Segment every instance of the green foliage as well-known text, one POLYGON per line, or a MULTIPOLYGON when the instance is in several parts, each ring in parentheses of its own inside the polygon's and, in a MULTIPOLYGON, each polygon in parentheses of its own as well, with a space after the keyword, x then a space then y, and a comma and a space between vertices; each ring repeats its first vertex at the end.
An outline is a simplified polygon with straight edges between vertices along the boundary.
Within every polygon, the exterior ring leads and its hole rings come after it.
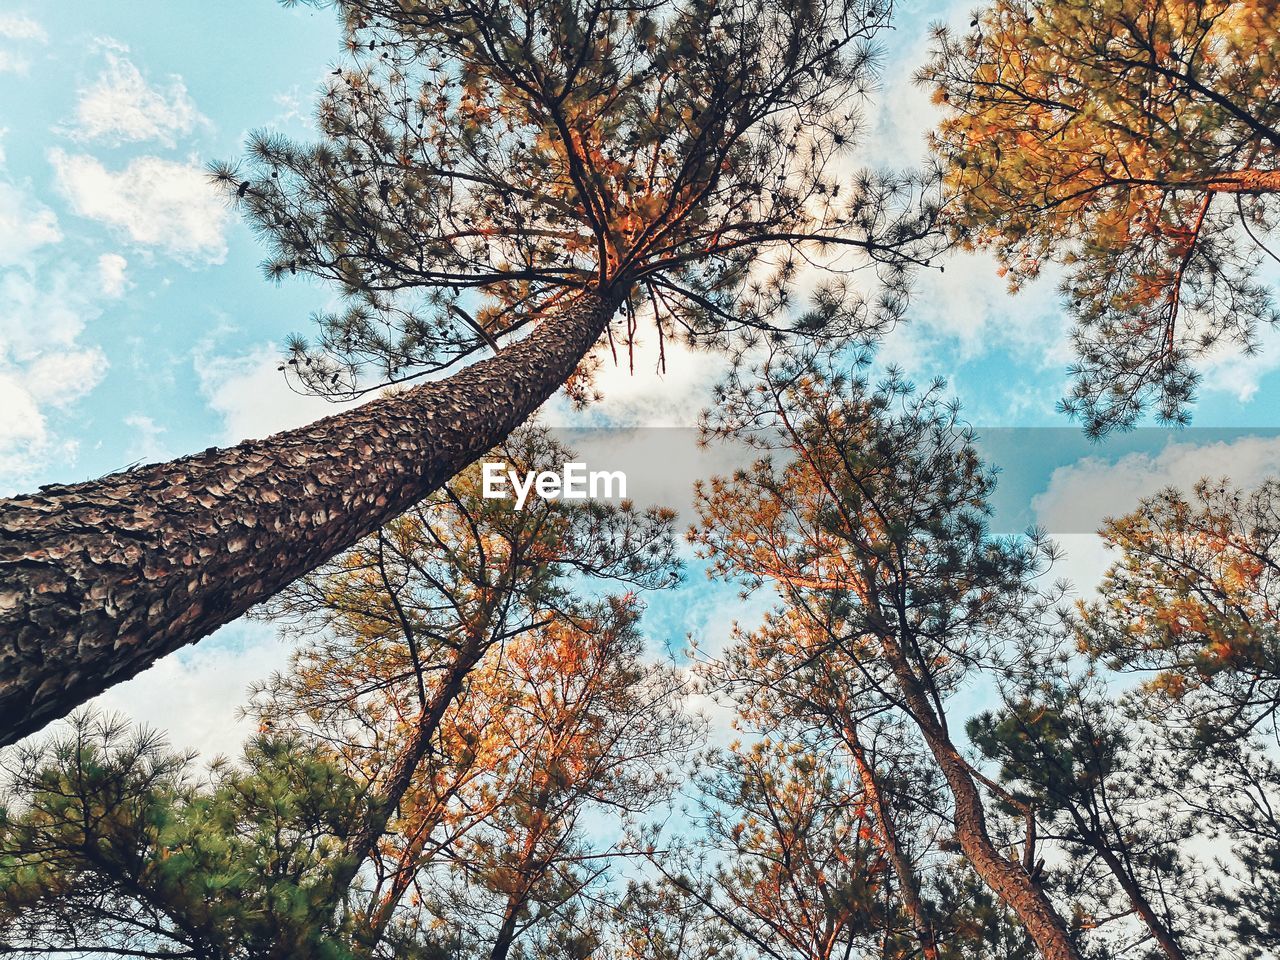
POLYGON ((1250 958, 1263 958, 1271 956, 1280 948, 1280 840, 1272 836, 1265 839, 1250 839, 1237 852, 1243 866, 1240 888, 1225 897, 1223 902, 1226 909, 1234 919, 1234 931, 1250 958))
POLYGON ((698 0, 637 5, 559 0, 514 4, 492 0, 458 0, 446 6, 397 0, 314 0, 341 13, 349 56, 334 72, 318 106, 319 143, 298 144, 265 132, 252 135, 245 164, 218 166, 215 176, 269 245, 268 276, 308 274, 336 283, 351 305, 342 313, 321 318, 318 344, 298 339, 286 368, 312 390, 344 395, 448 367, 537 322, 565 298, 590 285, 630 294, 624 338, 630 346, 637 311, 649 314, 658 334, 719 347, 757 333, 831 341, 878 332, 900 315, 905 304, 905 268, 927 255, 935 209, 911 178, 840 174, 838 165, 857 133, 857 106, 874 80, 873 40, 888 25, 889 5, 881 0, 837 0, 780 6, 761 0, 726 5, 698 0), (836 272, 819 291, 812 310, 790 315, 800 256, 851 250, 884 281, 883 296, 870 296, 836 272), (751 268, 765 251, 774 254, 778 269, 765 278, 751 268))
POLYGON ((120 721, 81 712, 70 721, 70 731, 20 752, 10 768, 0 846, 0 914, 11 950, 38 956, 44 949, 129 950, 141 956, 188 956, 234 958, 350 957, 330 882, 342 853, 342 833, 365 802, 359 787, 341 772, 331 757, 297 741, 261 737, 248 744, 241 763, 215 765, 206 784, 193 782, 190 757, 171 753, 157 734, 131 730, 120 721))
POLYGON ((1036 830, 1050 836, 1065 856, 1064 863, 1038 866, 1059 896, 1070 903, 1070 913, 1100 952, 1119 951, 1134 934, 1120 919, 1135 914, 1151 933, 1167 937, 1185 951, 1216 948, 1215 919, 1205 907, 1217 893, 1203 865, 1183 852, 1204 826, 1177 799, 1175 786, 1185 769, 1166 733, 1128 714, 1090 677, 1072 678, 1044 663, 1034 681, 1006 694, 1002 708, 975 716, 967 725, 970 739, 986 758, 999 764, 1000 782, 1024 807, 1034 811, 1036 830))
POLYGON ((953 858, 931 876, 931 912, 935 928, 938 932, 941 960, 1036 960, 1037 952, 1017 921, 1016 915, 985 886, 963 859, 953 858))
POLYGON ((687 894, 688 876, 669 882, 631 882, 601 924, 611 927, 613 935, 602 951, 603 960, 735 960, 742 955, 731 927, 706 909, 700 902, 687 894))

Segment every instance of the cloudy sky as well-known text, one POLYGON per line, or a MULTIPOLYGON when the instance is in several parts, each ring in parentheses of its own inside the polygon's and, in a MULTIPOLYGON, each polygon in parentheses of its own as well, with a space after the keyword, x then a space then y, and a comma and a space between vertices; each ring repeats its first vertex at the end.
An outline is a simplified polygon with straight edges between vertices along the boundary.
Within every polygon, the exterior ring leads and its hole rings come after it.
MULTIPOLYGON (((229 0, 200 4, 153 0, 101 5, 67 0, 4 0, 0 31, 0 494, 100 475, 127 466, 271 433, 327 412, 326 404, 291 393, 275 370, 281 342, 331 302, 329 290, 300 280, 273 286, 258 274, 259 247, 207 182, 207 163, 238 156, 248 131, 264 127, 306 137, 314 94, 341 51, 339 32, 330 12, 283 8, 271 0, 229 0)), ((1053 408, 1066 383, 1066 332, 1051 278, 1010 297, 988 259, 962 255, 921 279, 910 324, 892 334, 880 355, 918 380, 945 375, 1006 474, 999 509, 1018 527, 1036 521, 1062 533, 1070 554, 1063 572, 1087 586, 1105 561, 1088 529, 1160 487, 1230 470, 1244 483, 1280 470, 1280 442, 1275 439, 1280 344, 1266 343, 1259 357, 1222 356, 1208 368, 1193 431, 1149 431, 1091 447, 1053 408), (1008 432, 1004 427, 1057 428, 1008 432)), ((229 751, 244 730, 235 713, 246 684, 283 664, 288 650, 263 624, 239 623, 104 696, 105 704, 168 728, 178 743, 229 751)), ((882 87, 867 112, 865 159, 900 166, 921 158, 931 114, 927 94, 909 81, 926 54, 930 21, 962 21, 968 7, 906 0, 885 43, 882 87)), ((719 373, 715 358, 680 354, 657 389, 647 364, 634 380, 618 370, 605 373, 607 399, 592 422, 671 426, 689 423, 719 373)), ((732 616, 756 617, 768 598, 738 608, 733 589, 709 589, 696 569, 686 588, 654 604, 649 627, 660 640, 678 642, 688 632, 723 640, 732 616)), ((574 423, 573 413, 560 404, 547 413, 555 423, 574 423)))

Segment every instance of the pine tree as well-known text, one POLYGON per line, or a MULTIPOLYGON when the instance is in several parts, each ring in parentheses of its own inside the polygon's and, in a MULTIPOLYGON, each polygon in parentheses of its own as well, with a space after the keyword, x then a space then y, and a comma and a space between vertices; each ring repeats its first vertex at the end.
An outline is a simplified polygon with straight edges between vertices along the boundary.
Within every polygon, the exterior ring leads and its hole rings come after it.
POLYGON ((650 7, 582 0, 420 2, 332 0, 345 22, 351 65, 339 68, 319 107, 320 143, 303 146, 265 135, 253 138, 249 162, 215 172, 268 243, 270 276, 314 275, 337 284, 351 308, 322 322, 318 344, 300 343, 285 365, 311 387, 351 394, 437 372, 496 348, 496 355, 298 430, 69 486, 53 486, 0 504, 0 743, 9 742, 245 612, 408 508, 501 440, 567 381, 579 398, 590 394, 582 364, 600 339, 646 318, 662 341, 678 334, 717 350, 756 336, 837 342, 881 330, 902 312, 905 267, 927 255, 935 210, 903 181, 837 174, 872 73, 872 41, 890 12, 881 0, 839 0, 810 4, 676 2, 650 7), (792 290, 801 256, 847 252, 880 271, 884 291, 865 299, 837 272, 810 309, 792 312, 792 290))
MULTIPOLYGON (((955 406, 942 402, 940 382, 920 395, 896 376, 873 390, 865 381, 833 373, 814 363, 769 360, 755 378, 731 380, 716 411, 705 421, 709 433, 754 444, 769 454, 730 478, 717 477, 698 494, 699 523, 690 534, 720 575, 776 585, 790 611, 826 636, 826 646, 911 724, 948 788, 953 841, 988 888, 1015 914, 1047 960, 1077 960, 1083 955, 1071 930, 1037 877, 1035 830, 1011 853, 994 830, 984 790, 1011 799, 967 760, 948 718, 948 701, 965 683, 1017 674, 1026 661, 1007 638, 1031 633, 1052 595, 1043 596, 1034 583, 1053 557, 1052 545, 1039 538, 996 538, 984 524, 994 475, 979 459, 955 406)), ((1034 813, 1022 810, 1029 825, 1034 813)))
MULTIPOLYGON (((259 687, 249 708, 260 729, 237 762, 217 761, 207 779, 197 779, 190 756, 173 754, 157 736, 81 715, 70 730, 14 753, 0 826, 0 923, 9 938, 2 949, 24 956, 81 950, 155 957, 263 958, 504 957, 557 924, 563 940, 568 917, 606 884, 608 867, 624 853, 586 828, 592 815, 642 817, 674 787, 669 768, 697 741, 699 724, 681 709, 684 682, 671 669, 645 661, 636 591, 670 583, 673 569, 670 514, 543 500, 523 511, 480 495, 479 471, 473 468, 383 531, 290 588, 270 611, 303 637, 290 669, 259 687), (603 600, 590 594, 610 579, 629 591, 603 600)), ((568 455, 540 431, 523 429, 500 452, 531 469, 568 455)))
POLYGON ((216 765, 207 784, 195 782, 189 755, 175 754, 156 733, 131 729, 123 721, 82 713, 73 718, 69 728, 34 746, 25 746, 8 762, 4 817, 0 822, 0 950, 20 956, 109 953, 146 957, 275 960, 304 957, 344 960, 353 956, 330 894, 332 877, 342 866, 340 826, 361 815, 365 802, 359 784, 341 772, 332 753, 294 739, 263 735, 248 743, 240 763, 216 765))
MULTIPOLYGON (((925 942, 883 840, 879 802, 856 765, 822 738, 791 724, 763 733, 739 713, 740 728, 748 741, 713 750, 700 759, 695 794, 699 812, 692 832, 651 860, 660 876, 659 883, 632 887, 632 893, 663 897, 666 912, 674 917, 700 916, 708 947, 779 960, 1031 960, 1037 954, 1013 915, 996 903, 966 865, 931 842, 939 832, 926 810, 930 805, 927 786, 911 801, 906 798, 908 784, 892 797, 902 839, 931 864, 927 885, 922 884, 932 937, 925 942)), ((640 957, 667 957, 659 944, 640 957)))
POLYGON ((1019 802, 1036 811, 1036 828, 1064 857, 1059 865, 1046 867, 1060 896, 1070 896, 1074 920, 1098 942, 1112 926, 1119 928, 1108 949, 1116 953, 1136 937, 1127 920, 1135 915, 1165 958, 1180 960, 1192 955, 1212 956, 1214 926, 1203 907, 1215 895, 1203 869, 1188 852, 1189 842, 1198 836, 1201 820, 1183 809, 1169 784, 1182 778, 1181 763, 1171 754, 1160 730, 1131 717, 1105 693, 1097 679, 1066 676, 1052 664, 1044 664, 1019 694, 1011 693, 1004 708, 976 716, 966 725, 970 738, 987 759, 1000 763, 1000 781, 1019 802))
POLYGON ((777 960, 834 960, 845 957, 904 958, 915 955, 914 941, 893 890, 893 876, 873 838, 872 822, 858 778, 814 755, 805 744, 762 739, 749 746, 738 745, 711 755, 703 773, 700 791, 709 841, 722 851, 722 861, 705 883, 688 890, 727 925, 751 953, 777 960))
POLYGON ((1268 752, 1265 737, 1217 743, 1212 751, 1197 750, 1196 763, 1189 763, 1189 783, 1182 793, 1194 815, 1200 818, 1212 836, 1232 843, 1231 857, 1217 860, 1226 877, 1215 904, 1227 918, 1236 944, 1247 958, 1271 957, 1280 945, 1280 815, 1280 770, 1268 752))
MULTIPOLYGON (((608 886, 621 878, 613 871, 617 862, 639 856, 614 841, 598 839, 590 821, 605 815, 630 828, 663 805, 678 785, 672 764, 685 760, 699 737, 699 723, 683 710, 684 682, 678 673, 644 659, 644 640, 631 621, 619 629, 584 635, 565 631, 540 631, 505 651, 495 677, 500 741, 512 746, 498 768, 490 816, 457 845, 450 857, 459 880, 437 907, 441 922, 461 927, 490 960, 539 955, 523 948, 552 924, 608 895, 608 886)), ((591 932, 590 926, 579 926, 577 935, 591 932)))
POLYGON ((1280 701, 1280 640, 1276 610, 1280 568, 1280 482, 1273 478, 1248 491, 1225 481, 1200 481, 1190 496, 1172 488, 1146 500, 1133 512, 1104 524, 1103 541, 1121 553, 1103 581, 1100 599, 1083 607, 1079 630, 1082 647, 1113 669, 1143 675, 1153 712, 1188 723, 1203 742, 1225 741, 1275 727, 1280 701))
POLYGON ((708 682, 731 698, 740 727, 808 745, 816 755, 841 759, 841 767, 857 776, 859 804, 866 810, 867 832, 894 877, 894 896, 900 901, 924 960, 936 960, 944 954, 937 924, 951 925, 951 918, 937 918, 926 898, 924 860, 938 853, 936 845, 922 840, 940 830, 925 811, 942 806, 937 774, 917 761, 923 746, 873 683, 869 683, 831 644, 828 633, 794 610, 785 609, 767 614, 761 627, 749 633, 737 630, 734 643, 722 657, 708 661, 703 668, 708 682))
POLYGON ((1263 241, 1275 227, 1280 181, 1280 65, 1274 53, 1280 6, 1273 0, 997 0, 975 15, 966 34, 939 28, 932 59, 918 76, 947 112, 933 140, 945 173, 950 230, 965 246, 993 248, 1015 288, 1053 262, 1066 266, 1063 294, 1076 321, 1076 386, 1064 408, 1081 417, 1091 435, 1131 427, 1153 403, 1160 419, 1183 424, 1198 381, 1196 363, 1225 344, 1255 350, 1260 327, 1278 321, 1269 287, 1256 278, 1259 261, 1275 259, 1263 241))
POLYGON ((632 881, 618 900, 605 911, 597 928, 607 932, 608 937, 600 952, 601 960, 736 960, 740 957, 732 931, 688 897, 681 886, 673 883, 632 881))
MULTIPOLYGON (((411 794, 420 822, 408 832, 419 838, 374 867, 380 878, 380 902, 367 921, 374 937, 380 936, 428 848, 434 821, 448 812, 431 797, 450 794, 486 772, 475 763, 501 764, 501 752, 522 750, 513 740, 518 724, 506 730, 489 728, 493 713, 528 710, 510 698, 503 662, 544 646, 558 651, 612 649, 620 658, 634 640, 639 603, 635 592, 669 585, 676 575, 670 512, 542 499, 517 512, 508 500, 485 498, 480 468, 474 466, 371 539, 294 584, 272 603, 270 614, 322 633, 299 652, 292 671, 259 689, 254 708, 261 721, 276 730, 293 730, 341 748, 357 771, 371 771, 368 789, 374 800, 366 817, 348 828, 346 869, 335 881, 335 897, 381 849, 381 837, 411 794), (582 590, 592 583, 612 582, 629 588, 622 596, 588 601, 582 590), (482 705, 479 716, 457 714, 460 699, 482 705), (459 765, 427 763, 436 754, 461 760, 459 765)), ((573 458, 544 431, 522 427, 495 455, 523 470, 538 471, 573 458)), ((565 683, 575 682, 573 662, 564 662, 565 683)), ((482 805, 495 817, 499 803, 491 796, 482 805)))
POLYGON ((1129 698, 1138 724, 1158 730, 1169 771, 1163 776, 1164 790, 1203 835, 1221 841, 1217 865, 1222 872, 1222 887, 1209 899, 1227 919, 1235 946, 1249 956, 1266 956, 1276 947, 1279 915, 1273 894, 1280 841, 1280 775, 1272 754, 1280 696, 1276 635, 1276 574, 1280 567, 1277 538, 1280 533, 1280 484, 1272 477, 1250 490, 1225 481, 1201 480, 1188 494, 1171 488, 1145 500, 1132 513, 1106 522, 1101 535, 1120 554, 1102 582, 1099 599, 1081 606, 1075 628, 1079 645, 1101 665, 1142 679, 1129 698))

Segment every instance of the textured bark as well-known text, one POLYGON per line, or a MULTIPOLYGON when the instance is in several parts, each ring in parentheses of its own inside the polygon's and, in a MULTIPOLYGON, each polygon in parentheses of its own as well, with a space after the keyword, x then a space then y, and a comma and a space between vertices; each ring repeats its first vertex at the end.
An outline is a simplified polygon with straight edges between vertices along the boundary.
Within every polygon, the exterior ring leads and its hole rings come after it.
POLYGON ((523 340, 457 374, 267 438, 72 485, 55 485, 0 503, 0 744, 9 743, 63 715, 92 696, 138 673, 164 655, 206 636, 408 508, 501 441, 559 388, 602 333, 624 294, 618 290, 583 294, 523 340))
POLYGON ((1207 175, 1202 179, 1206 189, 1211 192, 1234 193, 1260 195, 1280 192, 1280 170, 1270 170, 1250 168, 1207 175))
POLYGON ((1004 857, 989 837, 982 799, 968 766, 957 750, 899 644, 892 637, 881 636, 881 646, 907 708, 919 728, 947 783, 954 800, 953 820, 955 840, 979 877, 1017 916, 1045 960, 1084 960, 1073 943, 1065 923, 1041 888, 1021 865, 1004 857))

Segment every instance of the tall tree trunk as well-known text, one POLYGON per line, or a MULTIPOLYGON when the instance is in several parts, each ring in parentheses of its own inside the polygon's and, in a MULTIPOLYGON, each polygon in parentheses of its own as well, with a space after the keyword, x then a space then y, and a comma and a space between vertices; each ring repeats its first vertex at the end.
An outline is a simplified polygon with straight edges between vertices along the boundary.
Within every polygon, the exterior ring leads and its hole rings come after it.
POLYGON ((936 937, 921 897, 919 878, 902 844, 897 831, 893 812, 882 793, 878 775, 867 760, 866 753, 855 726, 846 720, 843 724, 844 738, 856 765, 866 798, 879 827, 879 844, 898 880, 900 897, 912 923, 924 960, 938 960, 939 955, 936 937))
POLYGON ((1186 960, 1186 956, 1171 929, 1158 915, 1126 863, 1121 861, 1114 848, 1109 845, 1106 838, 1093 830, 1085 820, 1073 809, 1071 813, 1083 838, 1095 851, 1108 867, 1164 954, 1172 960, 1186 960))
POLYGON ((561 386, 605 329, 626 291, 584 292, 561 312, 543 321, 530 336, 443 381, 430 383, 270 437, 72 485, 48 485, 37 493, 0 501, 0 746, 33 731, 116 683, 132 677, 162 656, 213 632, 402 512, 505 438, 561 386))
POLYGON ((492 645, 484 635, 473 634, 451 664, 438 686, 424 705, 407 739, 384 774, 376 796, 363 819, 356 825, 345 840, 344 862, 331 879, 335 900, 343 896, 365 862, 375 851, 393 815, 410 786, 420 764, 430 749, 432 740, 446 712, 461 692, 468 675, 492 645))
POLYGON ((1073 943, 1066 925, 1040 886, 1021 865, 1005 857, 990 839, 982 799, 969 768, 954 745, 901 647, 893 637, 886 634, 880 637, 881 646, 908 711, 919 728, 947 783, 954 800, 953 818, 956 842, 981 879, 1018 917, 1045 960, 1082 960, 1082 956, 1073 943))

